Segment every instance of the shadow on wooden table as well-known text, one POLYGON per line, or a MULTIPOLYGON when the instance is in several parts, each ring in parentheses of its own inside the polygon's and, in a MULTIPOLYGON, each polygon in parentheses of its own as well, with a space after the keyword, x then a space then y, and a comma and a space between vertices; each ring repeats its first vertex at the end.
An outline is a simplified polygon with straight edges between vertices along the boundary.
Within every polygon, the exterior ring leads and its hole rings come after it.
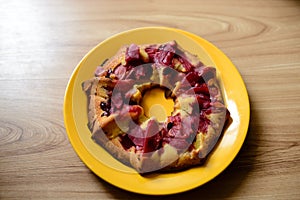
MULTIPOLYGON (((259 136, 261 133, 260 127, 256 126, 259 119, 258 113, 252 109, 250 123, 247 136, 245 141, 240 151, 237 156, 229 166, 219 175, 214 179, 204 185, 189 191, 177 194, 169 195, 165 196, 161 196, 158 198, 167 199, 172 199, 177 200, 188 199, 197 197, 197 199, 221 199, 226 198, 231 196, 242 188, 244 183, 247 181, 247 178, 255 166, 255 162, 257 154, 257 148, 259 145, 259 136)), ((100 177, 98 181, 103 182, 103 185, 114 199, 157 199, 157 196, 152 196, 137 194, 126 191, 123 190, 104 182, 100 177)))

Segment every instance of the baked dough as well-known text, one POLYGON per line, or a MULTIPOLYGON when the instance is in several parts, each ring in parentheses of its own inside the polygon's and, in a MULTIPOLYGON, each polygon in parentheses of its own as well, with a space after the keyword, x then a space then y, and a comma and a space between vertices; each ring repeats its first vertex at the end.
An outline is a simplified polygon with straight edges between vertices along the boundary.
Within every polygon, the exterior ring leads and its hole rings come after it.
POLYGON ((94 77, 84 82, 82 86, 88 98, 88 126, 92 134, 92 139, 107 150, 114 157, 125 164, 134 168, 140 173, 159 171, 181 170, 203 163, 216 144, 230 115, 224 104, 222 93, 218 81, 215 68, 204 66, 197 57, 181 48, 174 40, 164 44, 129 45, 121 47, 115 55, 96 69, 94 77), (144 116, 144 108, 140 105, 144 92, 154 87, 160 87, 166 90, 166 95, 174 100, 174 109, 171 115, 162 123, 153 118, 144 116))

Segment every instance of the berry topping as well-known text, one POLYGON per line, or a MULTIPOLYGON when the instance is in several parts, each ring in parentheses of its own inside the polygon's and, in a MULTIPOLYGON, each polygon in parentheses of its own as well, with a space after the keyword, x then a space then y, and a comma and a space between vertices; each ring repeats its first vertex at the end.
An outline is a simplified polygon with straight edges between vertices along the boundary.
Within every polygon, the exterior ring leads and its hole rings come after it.
POLYGON ((149 58, 149 62, 153 62, 154 60, 155 53, 157 52, 157 49, 155 45, 151 45, 151 46, 145 48, 145 52, 147 53, 149 58))
POLYGON ((122 134, 120 137, 120 142, 125 150, 129 149, 133 146, 135 146, 135 145, 132 141, 128 136, 128 134, 122 134))
POLYGON ((157 63, 162 64, 167 66, 171 66, 172 60, 176 50, 175 49, 177 45, 176 43, 168 43, 159 47, 159 51, 156 52, 154 56, 154 62, 157 63))
POLYGON ((140 59, 139 48, 136 44, 132 44, 126 49, 125 58, 126 63, 127 67, 130 63, 134 63, 134 62, 139 60, 140 59))

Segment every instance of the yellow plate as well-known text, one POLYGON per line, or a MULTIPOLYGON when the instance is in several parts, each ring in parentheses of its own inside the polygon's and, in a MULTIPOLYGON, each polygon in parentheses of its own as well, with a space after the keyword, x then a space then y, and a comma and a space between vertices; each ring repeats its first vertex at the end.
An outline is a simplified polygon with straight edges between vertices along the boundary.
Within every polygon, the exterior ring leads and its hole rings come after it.
POLYGON ((232 161, 240 149, 246 136, 248 128, 250 113, 250 109, 247 91, 243 81, 238 71, 228 58, 217 48, 205 40, 193 34, 177 29, 161 27, 146 27, 127 31, 116 35, 102 42, 88 53, 77 66, 70 79, 66 90, 64 102, 64 117, 67 133, 70 141, 73 147, 83 162, 96 174, 104 180, 120 188, 137 193, 155 195, 162 195, 178 193, 192 189, 201 185, 211 180, 223 171, 232 161), (197 55, 207 65, 212 65, 216 67, 221 82, 226 104, 231 114, 233 120, 229 127, 224 134, 204 165, 192 168, 181 172, 163 173, 155 173, 146 176, 142 176, 129 167, 123 165, 98 145, 91 140, 91 134, 87 127, 87 102, 86 97, 81 88, 81 83, 85 80, 90 79, 93 75, 95 68, 107 58, 112 57, 122 45, 133 43, 139 44, 167 42, 171 40, 175 40, 185 49, 197 55))

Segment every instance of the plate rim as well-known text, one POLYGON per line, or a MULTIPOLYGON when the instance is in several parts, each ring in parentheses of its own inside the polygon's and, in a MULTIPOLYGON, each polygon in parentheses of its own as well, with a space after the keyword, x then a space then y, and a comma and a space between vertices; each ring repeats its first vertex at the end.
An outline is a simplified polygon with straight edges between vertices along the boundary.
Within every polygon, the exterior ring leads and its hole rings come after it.
MULTIPOLYGON (((178 193, 190 190, 200 186, 210 181, 217 176, 228 167, 228 166, 234 159, 240 150, 245 140, 249 126, 250 116, 250 106, 248 94, 245 84, 240 74, 235 66, 223 52, 211 43, 204 39, 192 33, 179 29, 172 28, 166 27, 142 27, 121 32, 110 37, 104 40, 97 45, 88 52, 81 60, 73 71, 66 88, 64 99, 63 111, 64 115, 64 121, 67 134, 70 142, 72 146, 76 153, 87 167, 99 177, 109 183, 119 188, 132 192, 141 194, 154 195, 166 195, 178 193), (236 70, 236 74, 239 78, 241 82, 244 94, 247 98, 246 107, 246 113, 245 120, 246 124, 244 132, 239 134, 243 134, 243 138, 239 142, 238 148, 236 148, 231 157, 227 161, 224 165, 221 170, 216 173, 201 184, 194 184, 187 187, 182 188, 172 191, 157 191, 141 190, 137 191, 129 188, 123 185, 116 184, 111 180, 101 174, 95 172, 95 163, 91 162, 93 158, 85 148, 83 144, 80 140, 79 135, 77 138, 72 136, 72 132, 77 132, 73 116, 68 113, 72 113, 72 96, 75 79, 78 73, 80 67, 95 49, 103 43, 106 42, 115 37, 122 34, 127 34, 133 31, 145 30, 146 29, 155 29, 159 30, 163 29, 180 33, 190 38, 195 41, 207 51, 208 46, 209 48, 208 54, 214 52, 219 55, 224 59, 236 70), (203 47, 204 42, 207 47, 203 47)), ((103 164, 101 162, 97 163, 103 166, 104 171, 109 172, 110 170, 103 164)), ((214 62, 216 60, 212 59, 214 62)), ((118 173, 117 171, 114 172, 118 173)))

